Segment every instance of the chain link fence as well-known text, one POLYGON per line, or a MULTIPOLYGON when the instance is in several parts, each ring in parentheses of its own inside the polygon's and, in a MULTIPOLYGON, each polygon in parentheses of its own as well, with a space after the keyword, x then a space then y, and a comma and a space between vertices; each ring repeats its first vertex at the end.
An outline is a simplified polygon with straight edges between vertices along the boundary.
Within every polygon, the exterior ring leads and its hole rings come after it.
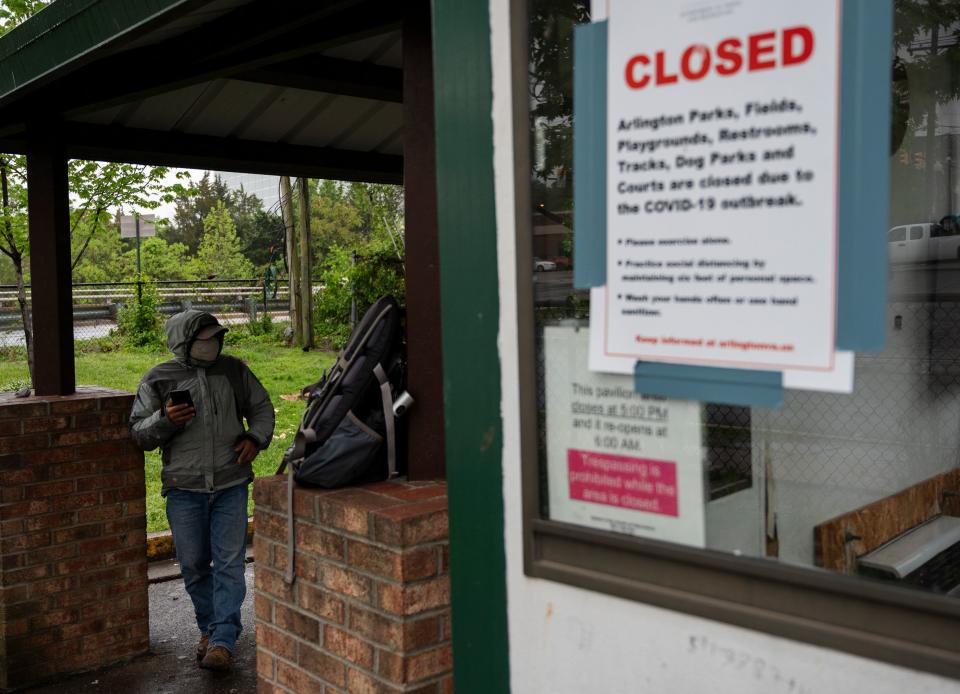
MULTIPOLYGON (((709 500, 714 501, 750 488, 755 503, 748 512, 758 520, 758 532, 765 517, 769 539, 778 539, 780 559, 811 565, 813 558, 813 526, 896 492, 957 466, 960 461, 960 294, 937 292, 893 295, 888 305, 886 350, 878 354, 856 354, 854 390, 850 395, 787 389, 783 408, 751 408, 705 403, 702 410, 702 441, 709 500)), ((588 295, 567 285, 563 292, 559 273, 539 273, 555 275, 548 281, 535 277, 539 428, 541 455, 545 449, 545 373, 541 338, 544 325, 567 324, 588 325, 588 295)))
MULTIPOLYGON (((266 315, 275 317, 286 316, 289 305, 289 288, 285 279, 279 277, 274 286, 266 286, 260 278, 231 280, 155 281, 160 299, 159 310, 165 317, 189 308, 205 310, 215 314, 225 324, 245 322, 266 315)), ((108 337, 117 327, 117 319, 123 306, 136 301, 140 287, 137 282, 114 282, 110 283, 79 283, 73 285, 73 320, 75 341, 85 341, 108 337)), ((24 327, 17 289, 15 285, 0 285, 0 348, 23 348, 25 344, 24 327)), ((28 284, 26 291, 28 313, 30 305, 30 288, 28 284)))

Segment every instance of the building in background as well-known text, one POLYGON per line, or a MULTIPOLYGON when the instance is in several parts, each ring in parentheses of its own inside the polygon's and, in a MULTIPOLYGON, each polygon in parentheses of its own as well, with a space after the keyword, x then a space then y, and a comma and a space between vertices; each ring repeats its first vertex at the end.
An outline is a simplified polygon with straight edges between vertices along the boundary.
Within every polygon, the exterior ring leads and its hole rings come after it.
POLYGON ((245 193, 256 195, 262 202, 265 209, 279 208, 279 177, 259 174, 255 174, 231 172, 209 172, 213 176, 217 176, 232 190, 243 189, 245 193))

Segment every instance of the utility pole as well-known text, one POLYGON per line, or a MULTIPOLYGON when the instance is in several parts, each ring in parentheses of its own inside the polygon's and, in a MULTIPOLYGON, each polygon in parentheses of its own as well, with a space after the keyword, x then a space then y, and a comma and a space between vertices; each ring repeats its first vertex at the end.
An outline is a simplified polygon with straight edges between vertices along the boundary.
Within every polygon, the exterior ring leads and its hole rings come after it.
MULTIPOLYGON (((931 222, 938 221, 944 211, 949 212, 940 208, 938 204, 939 196, 939 187, 937 183, 937 173, 935 165, 937 152, 937 98, 932 98, 928 109, 925 136, 924 170, 922 173, 925 179, 925 188, 927 199, 927 207, 931 222)), ((930 57, 935 59, 939 51, 939 26, 935 23, 931 30, 930 47, 930 57)), ((931 1, 931 9, 938 9, 938 2, 931 1)), ((948 135, 947 140, 951 139, 948 135)))
POLYGON ((302 175, 298 180, 300 205, 300 279, 302 322, 301 334, 302 340, 301 345, 304 350, 312 348, 312 297, 310 237, 310 217, 309 180, 302 175))
POLYGON ((295 237, 295 226, 293 208, 291 183, 289 176, 282 176, 280 180, 281 188, 281 207, 285 230, 285 235, 289 284, 290 316, 290 321, 294 334, 294 342, 302 345, 302 324, 301 301, 299 290, 300 263, 298 256, 298 249, 295 237))
POLYGON ((119 229, 121 238, 134 238, 136 253, 136 275, 137 297, 138 305, 142 299, 141 251, 141 241, 142 237, 156 236, 155 217, 151 214, 144 214, 134 211, 132 215, 122 215, 118 216, 119 229))
POLYGON ((137 288, 137 293, 138 307, 142 302, 142 287, 141 264, 141 248, 140 244, 141 240, 140 217, 139 213, 134 213, 135 223, 136 251, 136 266, 137 288))

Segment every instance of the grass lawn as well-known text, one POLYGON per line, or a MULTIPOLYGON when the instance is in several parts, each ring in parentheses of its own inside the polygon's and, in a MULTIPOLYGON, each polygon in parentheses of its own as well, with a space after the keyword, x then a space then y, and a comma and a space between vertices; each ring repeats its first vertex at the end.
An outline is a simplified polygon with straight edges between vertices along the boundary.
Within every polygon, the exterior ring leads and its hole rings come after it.
MULTIPOLYGON (((295 398, 301 387, 319 379, 320 374, 334 362, 335 354, 328 352, 308 352, 264 342, 225 346, 224 352, 244 360, 258 377, 271 396, 276 412, 276 429, 273 443, 254 460, 255 475, 261 476, 274 474, 285 449, 290 445, 304 409, 304 402, 295 398)), ((76 379, 78 384, 96 385, 135 392, 141 377, 149 368, 170 357, 168 353, 109 352, 78 354, 76 362, 76 379)), ((158 450, 145 453, 147 526, 150 532, 168 529, 164 501, 160 494, 160 458, 158 450)), ((26 361, 2 361, 0 365, 0 385, 29 380, 26 361)), ((253 512, 252 494, 248 509, 253 512)))

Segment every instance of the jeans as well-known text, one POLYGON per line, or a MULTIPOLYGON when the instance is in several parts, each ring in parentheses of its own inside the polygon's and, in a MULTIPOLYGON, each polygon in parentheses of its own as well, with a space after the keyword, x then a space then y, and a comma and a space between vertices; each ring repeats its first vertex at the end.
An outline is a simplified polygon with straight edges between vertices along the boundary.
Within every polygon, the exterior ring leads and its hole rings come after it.
POLYGON ((186 589, 193 603, 200 634, 210 634, 209 646, 223 645, 232 653, 241 630, 241 606, 245 596, 245 547, 247 528, 247 483, 212 493, 172 490, 167 494, 166 511, 186 589))

